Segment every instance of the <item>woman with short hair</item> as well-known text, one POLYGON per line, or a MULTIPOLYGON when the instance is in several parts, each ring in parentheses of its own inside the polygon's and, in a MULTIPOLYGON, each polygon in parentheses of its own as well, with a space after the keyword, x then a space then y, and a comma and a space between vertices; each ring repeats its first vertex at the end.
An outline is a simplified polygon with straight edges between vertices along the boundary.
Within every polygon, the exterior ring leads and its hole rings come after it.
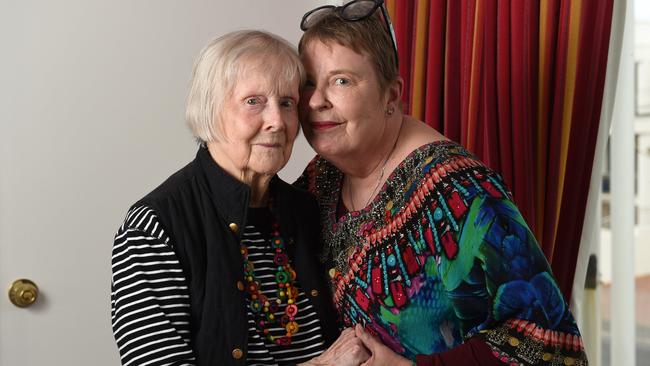
POLYGON ((465 149, 422 122, 402 113, 400 104, 403 82, 397 71, 397 52, 388 15, 381 0, 354 0, 342 6, 323 6, 306 13, 301 22, 303 35, 298 48, 307 71, 307 82, 301 97, 301 122, 308 141, 318 154, 308 166, 298 183, 316 195, 321 207, 322 236, 325 243, 322 259, 329 267, 336 306, 345 327, 356 326, 356 332, 373 355, 366 365, 457 365, 544 364, 587 365, 578 329, 535 238, 514 204, 502 178, 465 149))
POLYGON ((195 64, 187 105, 187 122, 200 145, 196 158, 132 206, 115 237, 112 260, 112 324, 123 365, 279 365, 308 362, 357 365, 369 356, 352 331, 344 332, 329 350, 324 352, 339 334, 328 288, 316 255, 319 250, 318 206, 311 195, 280 180, 276 174, 287 162, 299 129, 297 107, 304 71, 296 52, 286 41, 274 35, 258 31, 239 31, 220 36, 202 50, 195 64))

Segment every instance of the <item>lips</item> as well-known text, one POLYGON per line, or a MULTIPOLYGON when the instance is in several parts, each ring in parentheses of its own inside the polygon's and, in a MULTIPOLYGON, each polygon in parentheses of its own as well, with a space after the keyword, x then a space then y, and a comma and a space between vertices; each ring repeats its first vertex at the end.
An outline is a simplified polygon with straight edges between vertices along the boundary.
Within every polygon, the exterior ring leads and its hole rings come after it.
POLYGON ((314 121, 310 123, 310 125, 313 130, 326 130, 334 128, 340 125, 341 125, 341 123, 333 121, 314 121))

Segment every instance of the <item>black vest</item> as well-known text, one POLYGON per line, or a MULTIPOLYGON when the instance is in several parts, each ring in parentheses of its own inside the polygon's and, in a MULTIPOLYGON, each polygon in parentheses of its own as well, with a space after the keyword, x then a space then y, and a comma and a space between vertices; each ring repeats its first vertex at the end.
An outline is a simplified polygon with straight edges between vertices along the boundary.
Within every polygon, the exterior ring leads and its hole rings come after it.
MULTIPOLYGON (((193 161, 173 175, 133 206, 147 205, 157 213, 183 269, 190 293, 191 339, 198 365, 245 365, 248 334, 247 312, 243 282, 243 261, 240 251, 240 240, 246 221, 246 215, 250 197, 250 188, 227 173, 216 164, 205 147, 201 147, 193 161)), ((276 176, 272 179, 269 189, 274 203, 272 209, 279 221, 281 233, 287 242, 287 248, 301 288, 310 299, 320 319, 326 346, 330 345, 338 335, 335 312, 323 268, 317 258, 320 251, 318 205, 311 195, 284 182, 276 176)))

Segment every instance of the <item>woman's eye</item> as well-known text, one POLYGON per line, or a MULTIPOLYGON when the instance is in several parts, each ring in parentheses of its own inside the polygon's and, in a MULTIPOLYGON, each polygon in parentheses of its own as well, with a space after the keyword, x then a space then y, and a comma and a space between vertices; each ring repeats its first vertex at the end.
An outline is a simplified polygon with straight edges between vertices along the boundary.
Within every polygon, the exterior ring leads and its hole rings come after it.
POLYGON ((337 78, 334 80, 334 84, 337 85, 346 85, 350 83, 350 81, 348 79, 344 78, 337 78))
POLYGON ((246 104, 251 105, 257 105, 261 103, 260 99, 256 97, 251 97, 253 98, 248 98, 245 100, 246 104))
POLYGON ((292 108, 295 104, 293 100, 289 99, 281 101, 281 106, 287 108, 292 108))

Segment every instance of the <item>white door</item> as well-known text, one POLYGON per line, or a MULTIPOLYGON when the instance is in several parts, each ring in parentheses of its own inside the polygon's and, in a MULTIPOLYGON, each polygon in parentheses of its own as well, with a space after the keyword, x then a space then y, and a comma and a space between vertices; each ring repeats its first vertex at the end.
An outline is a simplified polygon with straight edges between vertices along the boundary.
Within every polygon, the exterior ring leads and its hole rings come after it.
MULTIPOLYGON (((26 278, 36 282, 41 294, 33 306, 21 309, 11 304, 5 289, 0 294, 0 366, 69 365, 118 365, 119 361, 110 326, 110 255, 113 236, 129 206, 194 156, 195 146, 184 124, 184 101, 194 56, 213 36, 232 30, 247 28, 265 29, 280 34, 295 44, 300 35, 299 20, 303 13, 325 1, 285 0, 190 1, 168 0, 106 0, 0 1, 0 288, 7 289, 14 279, 26 278)), ((312 154, 303 143, 296 149, 287 178, 295 177, 312 154)))

